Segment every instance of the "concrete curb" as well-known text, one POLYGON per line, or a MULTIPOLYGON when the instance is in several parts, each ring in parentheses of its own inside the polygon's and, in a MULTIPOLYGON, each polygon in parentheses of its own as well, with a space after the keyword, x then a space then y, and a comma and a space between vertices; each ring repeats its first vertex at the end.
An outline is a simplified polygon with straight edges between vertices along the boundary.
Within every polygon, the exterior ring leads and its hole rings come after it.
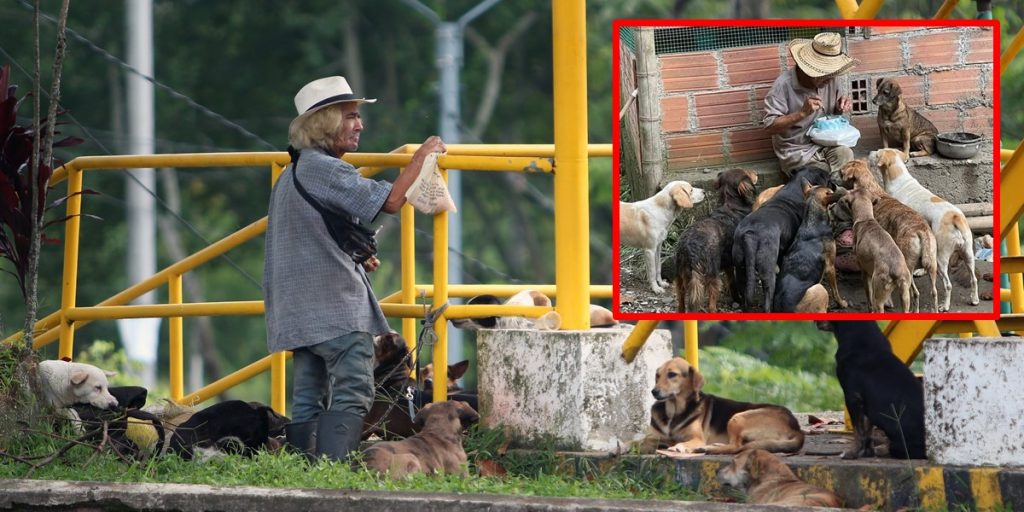
MULTIPOLYGON (((900 461, 889 459, 865 459, 849 461, 832 456, 810 456, 802 455, 783 458, 798 476, 808 482, 832 490, 844 498, 846 508, 868 506, 873 509, 892 510, 907 508, 922 508, 926 510, 951 510, 955 509, 982 510, 1003 507, 1024 511, 1024 468, 930 466, 926 461, 900 461)), ((658 456, 633 456, 613 457, 583 453, 563 454, 562 463, 565 470, 584 475, 604 472, 614 467, 645 475, 660 474, 673 479, 685 487, 709 496, 720 496, 726 494, 716 480, 716 472, 732 460, 726 456, 703 456, 684 459, 674 459, 658 456)))
POLYGON ((828 509, 745 505, 722 503, 525 497, 498 495, 301 489, 290 489, 172 484, 133 484, 32 480, 0 480, 0 510, 21 510, 25 509, 66 510, 190 510, 254 512, 279 512, 283 510, 329 511, 422 512, 520 512, 524 511, 555 512, 586 512, 669 511, 674 510, 715 512, 799 510, 813 511, 828 509))

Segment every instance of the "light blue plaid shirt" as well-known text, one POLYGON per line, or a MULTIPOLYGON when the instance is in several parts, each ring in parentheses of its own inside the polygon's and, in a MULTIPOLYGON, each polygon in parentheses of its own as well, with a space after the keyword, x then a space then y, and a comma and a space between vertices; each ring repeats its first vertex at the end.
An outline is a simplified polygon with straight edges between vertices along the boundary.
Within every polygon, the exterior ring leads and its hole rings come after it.
MULTIPOLYGON (((300 196, 293 184, 293 166, 289 166, 277 181, 271 193, 266 236, 263 284, 269 352, 274 352, 314 345, 353 332, 365 332, 375 335, 388 332, 389 328, 364 270, 339 248, 330 235, 319 213, 300 196)), ((364 178, 348 163, 319 149, 301 150, 297 177, 306 191, 324 207, 338 213, 347 213, 368 224, 377 216, 392 188, 392 183, 364 178)))

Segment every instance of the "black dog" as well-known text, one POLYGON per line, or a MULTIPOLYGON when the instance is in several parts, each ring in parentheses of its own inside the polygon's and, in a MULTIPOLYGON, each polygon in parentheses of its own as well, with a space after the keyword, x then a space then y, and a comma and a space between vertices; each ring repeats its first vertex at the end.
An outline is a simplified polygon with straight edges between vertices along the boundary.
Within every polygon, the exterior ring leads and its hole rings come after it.
POLYGON ((846 407, 854 427, 854 450, 843 453, 843 458, 854 459, 863 456, 874 456, 871 438, 872 424, 884 431, 889 440, 890 457, 905 459, 926 459, 924 419, 923 387, 906 365, 893 354, 889 342, 875 321, 818 321, 819 329, 832 331, 837 339, 836 366, 837 377, 843 390, 846 407))
POLYGON ((815 166, 805 166, 795 170, 792 179, 771 199, 763 206, 741 220, 736 228, 732 252, 738 285, 744 290, 744 311, 752 311, 758 278, 762 279, 764 294, 764 312, 771 312, 776 285, 776 267, 792 242, 803 219, 805 204, 802 188, 802 179, 813 185, 829 185, 828 171, 815 166))
POLYGON ((145 406, 148 394, 147 388, 135 386, 109 387, 109 393, 117 399, 118 405, 112 409, 100 409, 89 404, 75 404, 71 407, 77 416, 82 430, 92 437, 102 436, 105 428, 111 447, 121 456, 136 458, 144 458, 146 451, 128 437, 128 418, 150 423, 156 431, 158 451, 164 435, 164 431, 161 421, 155 416, 140 409, 145 406))
POLYGON ((708 216, 689 226, 680 236, 676 245, 674 269, 675 273, 674 280, 677 298, 677 311, 684 312, 698 309, 704 305, 706 295, 708 312, 716 312, 722 281, 719 275, 723 270, 734 296, 738 298, 736 287, 732 286, 733 264, 732 252, 734 232, 739 221, 750 213, 756 194, 757 174, 748 170, 732 169, 719 173, 712 186, 719 192, 719 206, 708 216))
POLYGON ((169 443, 170 450, 187 460, 192 459, 197 448, 213 449, 233 453, 239 453, 250 456, 263 447, 272 443, 271 438, 283 435, 285 425, 289 422, 288 418, 279 415, 271 408, 258 402, 246 402, 238 400, 227 400, 210 406, 194 414, 187 420, 175 428, 169 443))
POLYGON ((841 296, 837 287, 835 264, 836 248, 827 208, 840 196, 826 187, 812 187, 808 181, 802 180, 802 189, 807 201, 804 216, 793 242, 786 253, 781 264, 773 307, 774 311, 791 312, 826 312, 829 304, 828 291, 820 284, 825 276, 829 278, 833 294, 842 308, 847 307, 847 303, 841 296))

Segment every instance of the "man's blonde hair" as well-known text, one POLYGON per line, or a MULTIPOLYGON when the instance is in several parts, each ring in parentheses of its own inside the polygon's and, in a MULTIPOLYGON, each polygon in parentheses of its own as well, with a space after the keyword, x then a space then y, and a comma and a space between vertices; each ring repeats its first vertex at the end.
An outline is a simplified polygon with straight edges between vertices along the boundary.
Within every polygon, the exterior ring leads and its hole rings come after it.
POLYGON ((343 103, 338 103, 321 109, 305 117, 298 117, 292 121, 289 127, 289 145, 298 150, 310 148, 330 149, 333 145, 335 137, 341 125, 344 116, 343 109, 343 103))

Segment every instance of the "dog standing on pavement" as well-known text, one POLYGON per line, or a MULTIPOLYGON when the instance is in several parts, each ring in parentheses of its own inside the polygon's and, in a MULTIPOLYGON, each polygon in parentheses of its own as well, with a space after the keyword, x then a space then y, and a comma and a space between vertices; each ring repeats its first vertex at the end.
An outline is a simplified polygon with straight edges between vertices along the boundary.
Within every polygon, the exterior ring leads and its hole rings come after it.
POLYGON ((788 466, 776 456, 765 450, 756 449, 743 451, 734 457, 733 461, 718 472, 717 477, 720 483, 743 490, 747 496, 747 504, 774 505, 798 507, 827 507, 838 508, 842 507, 842 500, 834 493, 826 489, 806 483, 799 479, 788 466))
MULTIPOLYGON (((890 234, 903 255, 907 265, 911 272, 920 267, 930 276, 933 301, 933 311, 939 311, 938 295, 936 290, 937 276, 936 240, 929 224, 914 210, 886 193, 874 178, 866 161, 862 160, 852 160, 843 166, 840 172, 846 188, 866 189, 872 198, 874 216, 883 229, 890 234)), ((914 312, 920 311, 919 300, 915 300, 914 312)))
POLYGON ((944 286, 945 297, 939 308, 940 311, 948 311, 950 307, 952 286, 949 276, 949 262, 953 253, 958 253, 967 265, 971 282, 970 305, 977 305, 979 301, 977 277, 975 273, 975 260, 973 246, 973 236, 963 212, 954 205, 930 192, 911 175, 896 149, 883 149, 872 153, 870 160, 876 164, 882 175, 885 189, 891 196, 908 206, 921 215, 930 225, 936 241, 936 256, 937 272, 944 286))
POLYGON ((661 278, 661 246, 668 234, 669 229, 681 209, 691 208, 702 201, 705 195, 704 190, 692 186, 687 181, 672 181, 652 197, 636 202, 619 202, 619 232, 620 244, 625 247, 633 247, 643 249, 647 263, 647 274, 650 287, 656 293, 661 293, 670 284, 661 278))
POLYGON ((842 458, 853 459, 863 456, 875 457, 871 436, 872 426, 879 427, 888 436, 890 457, 901 459, 926 459, 923 387, 907 366, 893 354, 889 341, 875 321, 818 321, 818 329, 833 332, 838 344, 836 354, 836 374, 843 391, 845 404, 854 429, 854 449, 844 453, 842 458))
POLYGON ((845 308, 849 305, 838 290, 835 266, 836 248, 827 208, 839 198, 828 186, 812 186, 807 180, 802 180, 802 189, 807 202, 803 220, 792 243, 782 261, 778 281, 779 285, 775 295, 773 310, 785 312, 827 312, 829 304, 829 295, 822 283, 827 277, 839 307, 845 308))
POLYGON ((733 238, 736 226, 741 219, 751 212, 758 175, 751 170, 732 169, 721 172, 716 178, 713 186, 719 195, 719 206, 707 217, 699 220, 685 229, 677 241, 674 264, 677 311, 684 312, 698 310, 705 305, 708 312, 716 312, 722 284, 720 273, 724 272, 734 296, 738 297, 732 278, 734 272, 732 253, 733 238))
POLYGON ((804 436, 795 417, 786 407, 770 404, 755 404, 731 400, 702 392, 704 380, 700 372, 684 359, 677 357, 666 362, 657 370, 655 387, 651 391, 657 401, 652 407, 650 429, 640 448, 642 453, 652 453, 662 446, 686 453, 734 454, 746 449, 759 448, 774 452, 797 452, 803 446, 804 436))
POLYGON ((924 156, 935 153, 936 139, 938 131, 935 125, 917 111, 906 105, 902 98, 902 89, 896 81, 890 78, 879 78, 876 82, 876 95, 871 102, 878 106, 877 122, 884 148, 895 148, 900 150, 908 157, 924 156))

